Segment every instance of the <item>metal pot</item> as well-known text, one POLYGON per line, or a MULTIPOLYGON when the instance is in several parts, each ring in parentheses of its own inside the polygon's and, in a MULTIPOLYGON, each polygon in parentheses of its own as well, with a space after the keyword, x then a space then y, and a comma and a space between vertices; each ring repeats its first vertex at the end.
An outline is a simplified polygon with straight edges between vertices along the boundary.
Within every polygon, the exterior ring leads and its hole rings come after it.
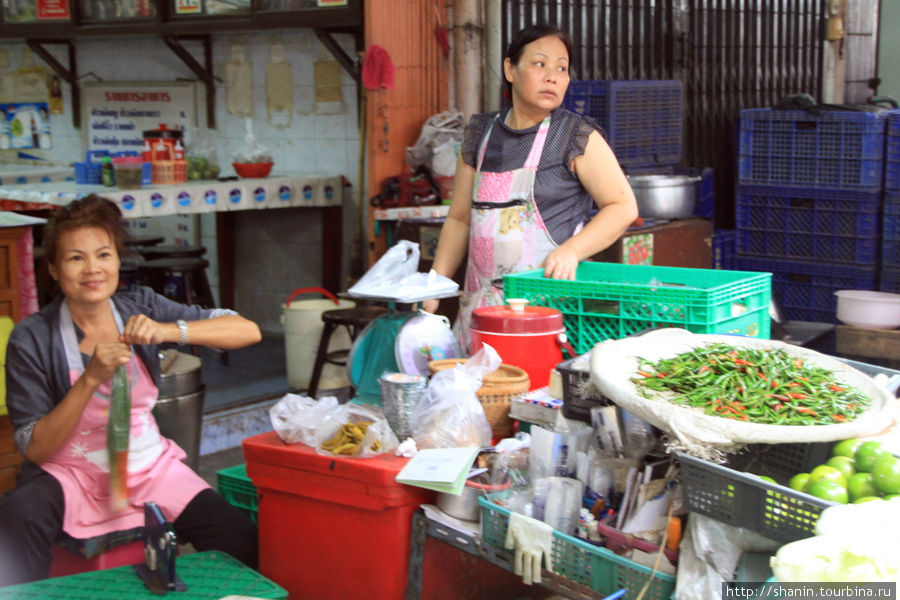
POLYGON ((702 179, 698 176, 653 174, 627 176, 636 198, 640 216, 644 218, 665 219, 685 218, 693 215, 698 195, 698 184, 702 179))
POLYGON ((193 393, 202 387, 202 364, 199 358, 190 354, 180 352, 172 349, 160 352, 161 381, 159 387, 159 398, 173 398, 193 393))

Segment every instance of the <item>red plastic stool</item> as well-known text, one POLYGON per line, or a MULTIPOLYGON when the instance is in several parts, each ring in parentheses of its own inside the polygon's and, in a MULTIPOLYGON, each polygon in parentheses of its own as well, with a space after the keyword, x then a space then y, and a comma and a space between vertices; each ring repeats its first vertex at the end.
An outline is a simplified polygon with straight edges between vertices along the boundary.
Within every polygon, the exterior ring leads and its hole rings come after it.
POLYGON ((118 546, 90 558, 86 558, 55 544, 52 549, 53 557, 49 573, 49 577, 56 577, 140 563, 144 561, 144 542, 139 540, 118 546))

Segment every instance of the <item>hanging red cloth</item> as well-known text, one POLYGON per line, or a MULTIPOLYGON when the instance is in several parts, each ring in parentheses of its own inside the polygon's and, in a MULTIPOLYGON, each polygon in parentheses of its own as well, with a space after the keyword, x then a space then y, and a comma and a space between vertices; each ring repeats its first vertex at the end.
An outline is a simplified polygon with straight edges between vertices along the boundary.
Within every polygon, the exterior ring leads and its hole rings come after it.
POLYGON ((372 45, 366 52, 362 67, 362 84, 368 89, 373 90, 381 88, 394 89, 395 67, 387 51, 383 48, 377 45, 372 45))

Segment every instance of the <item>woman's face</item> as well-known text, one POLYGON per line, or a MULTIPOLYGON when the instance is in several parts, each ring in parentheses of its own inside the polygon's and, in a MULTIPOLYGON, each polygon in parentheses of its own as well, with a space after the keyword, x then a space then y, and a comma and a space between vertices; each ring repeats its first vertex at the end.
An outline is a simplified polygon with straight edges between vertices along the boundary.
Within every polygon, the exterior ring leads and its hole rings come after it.
POLYGON ((60 235, 55 263, 51 264, 49 268, 51 276, 57 281, 62 292, 68 300, 86 304, 105 301, 113 295, 118 287, 120 260, 113 240, 104 229, 97 227, 86 227, 65 232, 60 235))
POLYGON ((514 105, 521 105, 552 111, 561 105, 569 83, 569 56, 565 45, 557 36, 551 35, 536 40, 525 46, 517 64, 513 65, 507 57, 504 63, 505 78, 512 83, 512 98, 514 105))

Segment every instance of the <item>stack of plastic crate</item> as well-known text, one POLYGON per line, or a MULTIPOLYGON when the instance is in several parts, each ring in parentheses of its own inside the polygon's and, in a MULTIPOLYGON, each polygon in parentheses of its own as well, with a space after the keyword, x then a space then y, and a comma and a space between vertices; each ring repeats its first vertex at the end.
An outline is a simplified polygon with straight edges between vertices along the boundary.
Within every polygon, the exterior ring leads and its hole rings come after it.
POLYGON ((900 111, 891 111, 887 117, 886 130, 884 197, 882 228, 882 248, 880 282, 880 290, 894 292, 900 292, 900 111))
POLYGON ((885 128, 888 113, 834 110, 815 113, 798 110, 765 109, 742 110, 739 143, 738 184, 736 194, 736 243, 737 269, 772 272, 773 298, 779 302, 788 320, 835 322, 835 289, 876 289, 879 267, 885 128))
POLYGON ((683 121, 683 90, 681 82, 676 80, 596 80, 571 82, 564 100, 564 107, 571 111, 594 118, 607 134, 607 139, 622 167, 628 170, 671 166, 680 162, 682 153, 683 121))

